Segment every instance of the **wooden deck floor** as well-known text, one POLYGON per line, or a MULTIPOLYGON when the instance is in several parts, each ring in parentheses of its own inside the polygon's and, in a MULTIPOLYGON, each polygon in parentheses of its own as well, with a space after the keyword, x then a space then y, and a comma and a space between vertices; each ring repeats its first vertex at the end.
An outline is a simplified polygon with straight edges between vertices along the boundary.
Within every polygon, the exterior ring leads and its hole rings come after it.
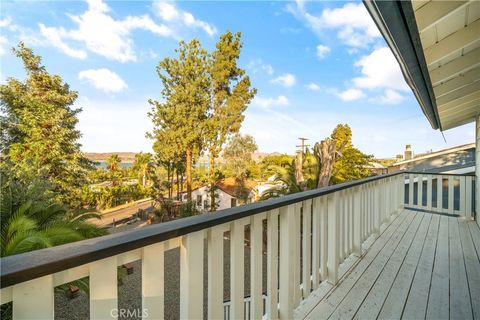
POLYGON ((458 218, 405 210, 382 233, 352 270, 345 275, 339 284, 328 293, 307 315, 307 319, 443 319, 480 319, 480 230, 475 222, 458 218))

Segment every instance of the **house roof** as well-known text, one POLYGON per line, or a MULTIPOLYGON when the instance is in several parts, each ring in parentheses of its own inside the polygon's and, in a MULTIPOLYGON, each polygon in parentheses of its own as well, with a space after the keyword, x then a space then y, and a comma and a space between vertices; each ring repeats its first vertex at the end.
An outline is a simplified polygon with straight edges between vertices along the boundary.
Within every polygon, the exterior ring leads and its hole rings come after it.
POLYGON ((392 164, 391 166, 396 166, 410 163, 430 158, 447 154, 454 152, 466 150, 470 149, 475 148, 475 143, 470 143, 472 144, 466 144, 440 150, 419 156, 411 159, 398 162, 392 164))
POLYGON ((406 81, 415 95, 425 115, 434 129, 447 130, 473 121, 480 111, 480 1, 431 1, 425 0, 401 1, 363 0, 365 5, 398 61, 406 81))
MULTIPOLYGON (((235 178, 231 177, 230 177, 222 179, 218 184, 217 184, 220 189, 230 195, 233 196, 235 195, 235 191, 236 185, 235 178)), ((246 179, 245 182, 245 188, 250 191, 257 185, 256 181, 250 179, 246 179)))

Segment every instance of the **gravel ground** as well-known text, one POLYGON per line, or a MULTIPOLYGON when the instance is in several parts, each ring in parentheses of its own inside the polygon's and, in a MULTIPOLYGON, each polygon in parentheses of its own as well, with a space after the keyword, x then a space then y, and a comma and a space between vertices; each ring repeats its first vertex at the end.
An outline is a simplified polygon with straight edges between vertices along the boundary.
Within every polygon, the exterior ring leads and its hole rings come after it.
MULTIPOLYGON (((179 247, 165 252, 165 267, 164 271, 165 279, 165 319, 170 320, 179 319, 180 269, 180 252, 179 247)), ((136 261, 132 263, 134 270, 133 274, 128 275, 124 274, 123 283, 118 286, 118 309, 139 310, 138 313, 141 313, 141 261, 136 261)), ((88 295, 82 292, 80 295, 73 299, 68 298, 64 292, 55 292, 55 319, 75 320, 84 319, 89 319, 89 300, 88 295)), ((224 299, 229 301, 230 291, 230 248, 229 239, 224 239, 224 299)), ((249 295, 250 291, 250 248, 245 245, 245 295, 249 295)), ((204 318, 206 318, 207 312, 207 276, 208 272, 207 267, 207 247, 205 241, 204 260, 204 318)), ((264 292, 266 288, 266 272, 264 272, 263 283, 264 292)), ((266 256, 264 253, 263 260, 263 270, 266 270, 266 256)), ((119 319, 141 319, 137 318, 119 317, 119 319)), ((246 237, 248 240, 248 231, 246 237)))

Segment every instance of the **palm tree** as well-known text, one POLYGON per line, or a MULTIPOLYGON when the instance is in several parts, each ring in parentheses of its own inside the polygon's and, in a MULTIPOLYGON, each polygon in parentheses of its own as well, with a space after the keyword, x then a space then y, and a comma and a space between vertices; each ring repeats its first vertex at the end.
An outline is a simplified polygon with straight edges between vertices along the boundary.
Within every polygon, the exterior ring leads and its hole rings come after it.
POLYGON ((113 154, 106 159, 107 166, 107 170, 108 170, 111 172, 115 172, 119 170, 119 166, 121 162, 121 160, 118 155, 119 154, 113 154))
POLYGON ((138 173, 138 174, 142 181, 142 186, 146 186, 148 179, 151 175, 151 170, 153 166, 152 161, 152 155, 149 153, 140 153, 135 155, 135 161, 133 165, 133 170, 138 173))

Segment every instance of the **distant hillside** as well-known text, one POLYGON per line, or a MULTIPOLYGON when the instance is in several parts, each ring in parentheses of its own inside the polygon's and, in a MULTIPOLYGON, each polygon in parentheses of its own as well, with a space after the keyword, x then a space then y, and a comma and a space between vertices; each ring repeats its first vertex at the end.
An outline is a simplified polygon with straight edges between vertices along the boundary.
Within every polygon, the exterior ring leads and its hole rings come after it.
POLYGON ((86 152, 88 153, 84 153, 86 158, 93 161, 101 161, 105 160, 110 156, 114 154, 118 154, 122 162, 129 163, 133 163, 135 159, 135 155, 138 153, 132 152, 116 152, 96 153, 90 153, 86 152))
MULTIPOLYGON (((118 154, 120 158, 123 163, 133 163, 135 159, 135 155, 138 153, 132 152, 108 152, 102 153, 86 152, 85 155, 89 160, 100 162, 104 161, 110 156, 114 154, 118 154)), ((277 152, 269 153, 259 152, 255 152, 252 156, 253 160, 258 162, 267 156, 274 155, 280 155, 282 154, 277 152)), ((200 162, 208 163, 209 159, 208 156, 203 156, 197 161, 200 162)), ((219 161, 221 162, 222 160, 220 157, 219 161)))

